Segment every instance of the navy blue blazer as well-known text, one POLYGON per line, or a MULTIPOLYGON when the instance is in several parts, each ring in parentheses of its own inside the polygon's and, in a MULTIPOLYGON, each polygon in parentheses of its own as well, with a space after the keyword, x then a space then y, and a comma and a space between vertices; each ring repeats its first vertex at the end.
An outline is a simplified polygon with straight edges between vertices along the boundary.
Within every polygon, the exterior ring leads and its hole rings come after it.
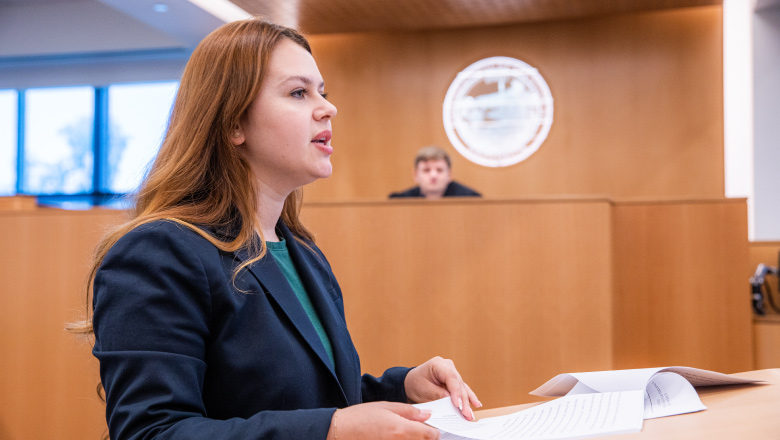
POLYGON ((281 221, 277 228, 287 243, 294 264, 331 341, 336 364, 333 369, 314 328, 272 256, 268 255, 232 280, 234 268, 248 257, 245 251, 226 254, 189 228, 170 221, 158 221, 138 227, 121 238, 109 251, 99 269, 94 282, 94 327, 96 339, 93 354, 99 359, 101 379, 106 393, 107 418, 111 439, 325 439, 335 408, 376 400, 406 401, 403 384, 408 368, 389 368, 381 378, 360 374, 360 361, 346 326, 341 290, 324 256, 313 243, 303 247, 281 221))
MULTIPOLYGON (((451 181, 445 190, 443 197, 481 197, 480 193, 455 181, 451 181)), ((420 198, 424 197, 419 186, 414 187, 400 192, 391 193, 388 197, 391 198, 420 198)))

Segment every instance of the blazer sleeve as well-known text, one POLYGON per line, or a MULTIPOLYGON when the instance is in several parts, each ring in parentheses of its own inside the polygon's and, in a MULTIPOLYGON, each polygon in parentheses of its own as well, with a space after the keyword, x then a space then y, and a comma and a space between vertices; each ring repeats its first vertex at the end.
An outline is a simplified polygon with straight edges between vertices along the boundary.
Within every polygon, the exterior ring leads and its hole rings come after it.
POLYGON ((96 340, 93 352, 100 362, 100 375, 106 394, 106 409, 111 439, 246 439, 269 440, 326 439, 334 408, 281 411, 262 411, 250 417, 219 420, 209 418, 202 397, 206 368, 205 354, 210 336, 212 296, 215 289, 226 288, 223 280, 215 280, 214 270, 222 274, 207 257, 209 252, 217 253, 217 249, 185 227, 169 222, 159 222, 141 226, 122 237, 107 254, 96 276, 94 286, 94 327, 96 340))
POLYGON ((368 374, 363 374, 361 386, 363 402, 380 401, 389 401, 407 403, 407 397, 405 392, 404 381, 406 376, 412 369, 404 367, 394 367, 385 371, 381 377, 377 378, 368 374))

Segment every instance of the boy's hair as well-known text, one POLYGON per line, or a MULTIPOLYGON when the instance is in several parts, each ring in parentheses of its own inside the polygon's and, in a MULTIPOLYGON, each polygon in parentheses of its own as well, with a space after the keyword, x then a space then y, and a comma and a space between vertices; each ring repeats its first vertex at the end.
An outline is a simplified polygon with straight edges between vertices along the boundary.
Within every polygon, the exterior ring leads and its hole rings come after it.
POLYGON ((444 160, 447 164, 448 168, 452 167, 450 158, 446 151, 439 147, 435 145, 431 145, 423 148, 419 150, 415 158, 415 169, 420 162, 434 160, 444 160))

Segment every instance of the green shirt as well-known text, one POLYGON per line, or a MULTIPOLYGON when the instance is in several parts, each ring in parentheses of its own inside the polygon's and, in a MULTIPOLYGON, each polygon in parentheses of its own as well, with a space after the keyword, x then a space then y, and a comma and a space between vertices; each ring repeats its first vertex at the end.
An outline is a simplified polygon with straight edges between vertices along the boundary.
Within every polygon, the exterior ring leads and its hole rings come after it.
POLYGON ((317 314, 293 263, 290 256, 285 240, 278 242, 266 242, 269 251, 276 260, 285 277, 309 318, 324 347, 333 368, 335 368, 335 362, 331 344, 328 336, 317 314))

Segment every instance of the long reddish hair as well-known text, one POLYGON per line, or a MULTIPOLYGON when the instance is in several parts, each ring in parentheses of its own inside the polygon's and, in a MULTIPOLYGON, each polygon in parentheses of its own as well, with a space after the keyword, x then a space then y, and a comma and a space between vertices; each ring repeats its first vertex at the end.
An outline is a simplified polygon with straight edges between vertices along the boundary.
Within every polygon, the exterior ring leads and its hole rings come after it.
MULTIPOLYGON (((266 254, 266 246, 259 227, 256 179, 248 163, 231 142, 230 136, 253 100, 257 96, 266 73, 270 53, 281 38, 288 38, 312 53, 306 38, 294 30, 256 18, 227 23, 209 34, 194 51, 185 68, 173 107, 167 132, 159 152, 133 200, 134 208, 130 211, 131 219, 109 232, 97 246, 87 286, 87 320, 69 325, 69 330, 92 335, 91 289, 96 273, 109 249, 125 234, 142 224, 163 219, 174 221, 189 227, 220 249, 229 252, 247 247, 252 258, 237 268, 234 275, 266 254), (236 234, 225 242, 194 225, 206 225, 218 228, 229 228, 236 234)), ((302 191, 299 187, 286 198, 281 218, 297 238, 313 241, 313 236, 299 220, 302 191)))

